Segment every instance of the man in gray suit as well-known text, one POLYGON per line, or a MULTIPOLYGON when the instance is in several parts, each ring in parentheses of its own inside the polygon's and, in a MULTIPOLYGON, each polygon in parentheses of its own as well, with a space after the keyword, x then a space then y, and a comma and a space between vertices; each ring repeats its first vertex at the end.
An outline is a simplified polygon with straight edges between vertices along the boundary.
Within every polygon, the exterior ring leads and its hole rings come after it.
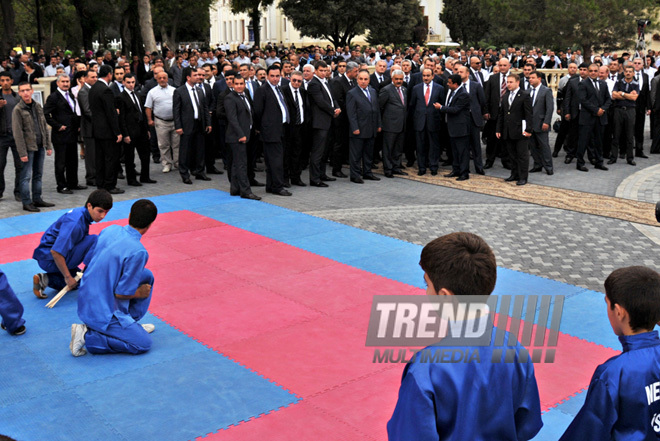
POLYGON ((346 98, 346 107, 349 124, 350 135, 349 144, 350 180, 355 183, 364 184, 364 179, 378 181, 378 177, 374 176, 371 167, 373 160, 373 147, 377 133, 381 132, 381 118, 378 100, 378 95, 374 88, 369 86, 370 78, 369 73, 366 69, 359 72, 357 78, 358 87, 355 87, 348 92, 346 98))
POLYGON ((548 175, 553 175, 553 166, 551 153, 549 145, 549 131, 551 124, 554 107, 552 93, 550 89, 542 84, 542 79, 535 70, 529 76, 530 87, 529 91, 532 102, 532 135, 530 138, 530 149, 534 164, 533 168, 528 172, 532 173, 539 172, 545 169, 548 175))
POLYGON ((402 175, 408 175, 402 169, 401 157, 403 149, 403 144, 405 136, 405 128, 408 100, 407 89, 403 86, 404 78, 404 74, 402 70, 396 70, 391 73, 391 83, 387 85, 380 90, 378 98, 380 109, 382 113, 383 149, 382 153, 384 173, 387 178, 393 178, 393 174, 402 175))
POLYGON ((86 173, 85 175, 86 185, 91 186, 96 186, 95 165, 95 147, 92 129, 92 116, 89 101, 89 92, 91 88, 96 82, 98 78, 97 72, 90 70, 83 75, 84 83, 80 89, 77 98, 80 105, 81 113, 81 134, 85 148, 85 165, 86 173))
POLYGON ((466 66, 459 66, 455 69, 461 78, 463 89, 467 92, 470 98, 470 115, 471 123, 469 127, 469 137, 470 155, 472 156, 476 173, 481 175, 485 174, 482 156, 481 139, 481 131, 484 127, 485 123, 484 115, 486 115, 488 111, 486 100, 483 88, 480 83, 471 79, 471 74, 466 66))

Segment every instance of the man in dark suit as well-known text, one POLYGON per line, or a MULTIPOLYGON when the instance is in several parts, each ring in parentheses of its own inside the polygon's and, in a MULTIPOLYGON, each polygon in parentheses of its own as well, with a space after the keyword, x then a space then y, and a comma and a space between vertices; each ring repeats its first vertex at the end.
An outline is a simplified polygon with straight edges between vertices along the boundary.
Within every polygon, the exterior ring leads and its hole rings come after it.
POLYGON ((210 116, 206 104, 197 87, 197 70, 189 67, 184 69, 183 75, 186 79, 186 83, 174 91, 173 98, 173 115, 176 132, 180 135, 179 160, 179 171, 184 184, 192 184, 190 178, 191 172, 197 179, 207 181, 212 180, 205 174, 204 151, 204 134, 211 132, 210 116))
POLYGON ((95 161, 96 153, 93 134, 92 123, 92 116, 89 101, 89 92, 98 79, 96 71, 84 71, 84 82, 79 91, 77 99, 81 112, 81 134, 85 148, 85 165, 86 171, 85 178, 87 186, 96 186, 95 165, 95 161))
POLYGON ((407 89, 403 87, 404 79, 404 73, 400 70, 394 70, 391 74, 392 83, 384 87, 380 90, 378 98, 382 116, 383 150, 383 169, 386 177, 392 178, 394 174, 401 175, 408 175, 402 169, 401 157, 403 150, 403 146, 405 134, 407 114, 408 96, 407 89))
POLYGON ((461 181, 469 179, 469 157, 471 121, 470 109, 471 105, 471 101, 470 96, 461 85, 463 81, 458 73, 448 76, 447 85, 450 90, 446 97, 445 106, 441 103, 434 103, 434 108, 439 110, 441 114, 445 114, 447 118, 447 123, 448 131, 453 152, 453 157, 452 172, 444 176, 447 177, 457 177, 457 180, 461 181))
POLYGON ((104 65, 99 68, 98 81, 90 88, 89 96, 90 110, 92 114, 92 129, 95 142, 96 158, 96 184, 98 189, 106 189, 112 194, 122 194, 124 190, 117 188, 117 174, 119 170, 119 160, 121 148, 119 144, 122 140, 116 109, 114 105, 114 96, 108 85, 112 78, 113 71, 111 66, 104 65))
POLYGON ((335 148, 339 153, 340 160, 336 171, 333 167, 332 176, 343 178, 347 177, 341 170, 341 164, 349 159, 349 130, 348 119, 346 113, 346 96, 349 90, 355 87, 359 64, 352 62, 346 63, 345 73, 339 75, 330 80, 330 87, 333 97, 337 102, 341 111, 340 115, 336 118, 336 125, 339 131, 334 135, 335 148))
POLYGON ((309 167, 310 181, 310 185, 316 187, 327 187, 326 181, 333 181, 336 179, 327 176, 325 172, 325 163, 322 162, 323 155, 328 143, 328 135, 334 119, 340 115, 341 110, 333 98, 326 79, 326 70, 330 71, 326 63, 322 61, 317 61, 315 68, 316 73, 308 84, 307 89, 310 102, 312 121, 312 145, 310 155, 310 163, 309 167))
POLYGON ((357 76, 358 86, 348 92, 346 98, 346 109, 349 123, 350 137, 349 141, 350 179, 353 183, 364 184, 364 179, 368 180, 379 181, 378 177, 374 176, 371 167, 373 160, 373 148, 376 136, 382 129, 378 95, 375 89, 369 86, 369 74, 367 70, 361 70, 357 76))
POLYGON ((228 155, 232 156, 230 172, 228 174, 231 184, 230 193, 233 197, 239 195, 243 198, 255 200, 260 200, 261 198, 253 194, 250 185, 247 169, 247 144, 252 133, 253 119, 253 108, 245 94, 245 80, 238 75, 234 78, 232 74, 231 83, 232 89, 226 89, 222 101, 223 114, 226 120, 225 142, 229 149, 228 155))
POLYGON ((537 71, 530 73, 530 98, 532 102, 532 135, 530 138, 530 148, 534 164, 531 173, 539 172, 545 168, 547 175, 553 175, 553 170, 552 157, 549 144, 549 138, 548 134, 551 125, 553 113, 553 99, 551 90, 542 84, 541 79, 537 71))
POLYGON ((562 112, 565 118, 569 123, 569 131, 565 146, 566 154, 565 163, 569 164, 576 155, 578 147, 577 143, 579 135, 579 122, 580 104, 578 94, 578 87, 581 82, 588 78, 588 65, 583 63, 578 66, 579 75, 571 78, 566 85, 566 91, 562 106, 562 112))
POLYGON ((635 157, 646 158, 649 157, 643 153, 644 129, 646 117, 651 108, 650 103, 650 83, 649 76, 643 72, 643 59, 638 57, 633 60, 633 65, 635 72, 634 80, 638 83, 640 91, 639 95, 635 103, 636 112, 635 119, 635 157))
POLYGON ((290 114, 280 87, 281 70, 278 64, 272 64, 267 70, 267 82, 256 90, 254 104, 255 123, 264 145, 263 149, 267 175, 266 192, 282 196, 291 196, 290 192, 285 189, 284 172, 284 145, 283 141, 286 130, 291 121, 290 114))
POLYGON ((431 170, 432 175, 437 175, 440 153, 440 146, 439 133, 441 122, 440 115, 432 104, 440 102, 441 104, 445 99, 445 93, 443 87, 433 81, 433 71, 425 67, 422 72, 423 82, 415 86, 410 98, 409 107, 409 112, 413 113, 414 126, 416 133, 417 156, 418 166, 418 175, 421 176, 425 174, 428 166, 431 170), (428 151, 426 148, 426 143, 427 139, 429 144, 428 151))
MULTIPOLYGON (((198 95, 205 101, 206 107, 212 125, 213 127, 213 119, 216 106, 215 100, 211 86, 205 81, 206 74, 205 69, 201 67, 197 69, 197 78, 198 84, 197 86, 199 90, 198 95)), ((223 174, 223 172, 215 167, 216 152, 215 137, 218 135, 212 131, 204 134, 204 150, 205 160, 204 158, 206 173, 209 174, 223 174)))
POLYGON ((470 154, 473 158, 476 173, 483 175, 485 174, 482 159, 481 137, 480 135, 485 123, 484 116, 487 112, 487 106, 484 91, 478 82, 472 80, 469 72, 466 66, 459 66, 456 70, 461 77, 462 83, 462 89, 466 91, 470 98, 470 117, 471 122, 469 128, 469 148, 470 154))
POLYGON ((603 165, 602 144, 602 131, 601 126, 607 125, 607 117, 606 113, 612 103, 606 83, 598 80, 598 65, 592 63, 588 69, 589 78, 581 82, 578 87, 578 100, 580 104, 578 148, 576 157, 577 159, 577 169, 580 171, 589 171, 585 166, 584 155, 586 148, 591 151, 591 156, 594 160, 596 169, 605 170, 609 169, 603 165))
POLYGON ((119 97, 123 90, 124 86, 123 85, 123 81, 125 73, 124 68, 120 66, 114 66, 114 80, 109 86, 110 89, 115 97, 119 97))
POLYGON ((499 73, 491 74, 486 84, 485 93, 488 108, 488 112, 485 116, 486 122, 485 129, 487 140, 485 170, 493 167, 496 157, 502 157, 502 165, 506 168, 511 168, 511 166, 504 142, 496 136, 497 120, 500 115, 500 104, 507 90, 507 77, 511 63, 505 58, 501 58, 498 62, 499 73))
POLYGON ((503 98, 499 116, 497 120, 496 137, 503 140, 508 150, 512 165, 511 174, 505 181, 509 182, 516 181, 516 185, 526 185, 528 176, 529 158, 528 138, 532 135, 532 106, 529 94, 520 88, 520 76, 510 73, 507 77, 507 91, 503 98))
POLYGON ((568 72, 567 76, 561 78, 558 85, 556 100, 556 105, 557 113, 560 117, 560 128, 556 138, 552 157, 557 157, 567 139, 570 127, 570 122, 564 118, 563 105, 566 95, 568 82, 571 78, 579 76, 577 74, 578 67, 576 63, 572 62, 568 64, 568 72))
POLYGON ((378 93, 381 88, 391 83, 391 79, 389 74, 387 71, 387 62, 384 60, 379 60, 375 66, 375 71, 370 76, 370 86, 378 93))
POLYGON ((88 188, 78 184, 77 172, 78 168, 77 143, 80 124, 80 109, 76 99, 70 91, 70 78, 66 75, 62 75, 57 78, 57 90, 49 96, 44 107, 44 114, 47 122, 52 128, 51 137, 55 153, 55 174, 57 185, 57 193, 72 194, 72 190, 79 190, 88 188))
POLYGON ((310 119, 307 93, 302 86, 303 79, 302 72, 295 70, 291 73, 289 85, 281 88, 287 104, 291 121, 285 133, 284 162, 285 180, 290 179, 290 184, 304 187, 306 184, 302 181, 300 176, 303 168, 302 158, 303 144, 305 133, 305 128, 310 119))
POLYGON ((480 58, 475 56, 471 56, 470 61, 469 76, 471 81, 477 82, 482 88, 485 86, 486 82, 484 75, 481 69, 482 67, 482 63, 480 58))
POLYGON ((115 100, 119 113, 119 123, 124 145, 124 152, 126 171, 127 184, 131 186, 141 186, 141 183, 156 183, 156 181, 151 179, 149 174, 150 158, 149 133, 144 107, 144 103, 141 99, 135 92, 136 78, 134 74, 129 73, 124 76, 123 91, 115 100), (138 182, 135 167, 134 158, 136 150, 141 163, 140 182, 138 182))

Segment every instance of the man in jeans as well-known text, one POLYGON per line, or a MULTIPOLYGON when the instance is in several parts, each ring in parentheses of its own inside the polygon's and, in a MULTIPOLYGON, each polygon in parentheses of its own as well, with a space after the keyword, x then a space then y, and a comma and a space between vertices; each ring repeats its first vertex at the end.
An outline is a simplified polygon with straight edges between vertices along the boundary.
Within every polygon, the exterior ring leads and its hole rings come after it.
POLYGON ((2 198, 5 188, 4 172, 7 161, 7 157, 9 150, 11 150, 14 162, 15 171, 14 194, 16 200, 20 201, 19 184, 19 179, 21 164, 12 133, 12 112, 14 107, 20 100, 17 93, 11 89, 13 80, 9 71, 0 72, 0 87, 1 91, 0 96, 0 198, 2 198))
POLYGON ((40 104, 32 100, 33 91, 32 85, 23 81, 19 86, 19 94, 21 99, 14 108, 12 118, 12 128, 18 153, 23 164, 20 173, 20 194, 24 210, 32 212, 39 212, 41 207, 52 207, 55 205, 42 200, 42 177, 45 151, 48 156, 52 154, 47 126, 43 110, 40 104), (30 193, 30 181, 32 181, 32 197, 30 193))

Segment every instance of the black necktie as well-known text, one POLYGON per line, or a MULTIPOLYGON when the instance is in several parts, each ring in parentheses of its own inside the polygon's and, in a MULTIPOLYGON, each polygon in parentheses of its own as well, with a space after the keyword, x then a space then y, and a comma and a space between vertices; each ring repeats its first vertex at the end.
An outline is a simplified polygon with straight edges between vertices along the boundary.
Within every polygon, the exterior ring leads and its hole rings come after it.
POLYGON ((301 118, 300 107, 300 103, 298 95, 298 89, 294 90, 294 98, 296 109, 296 118, 295 123, 296 125, 300 125, 302 123, 301 118))
POLYGON ((142 110, 136 97, 133 91, 130 92, 133 101, 136 107, 139 112, 139 116, 137 120, 142 121, 143 117, 142 114, 142 110))
POLYGON ((240 94, 239 96, 242 98, 250 116, 250 129, 252 126, 252 113, 251 108, 245 94, 240 94))

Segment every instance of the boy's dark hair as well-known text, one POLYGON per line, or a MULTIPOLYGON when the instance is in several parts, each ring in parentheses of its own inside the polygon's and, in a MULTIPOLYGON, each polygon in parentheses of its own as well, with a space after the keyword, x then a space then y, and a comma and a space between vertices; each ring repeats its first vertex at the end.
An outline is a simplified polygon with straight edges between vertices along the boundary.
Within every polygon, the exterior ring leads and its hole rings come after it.
POLYGON ((437 238, 429 243, 423 248, 419 264, 428 276, 437 292, 444 288, 450 291, 455 295, 490 295, 495 287, 497 275, 496 259, 492 250, 482 238, 472 233, 462 232, 456 232, 437 238))
POLYGON ((139 229, 148 227, 157 217, 157 208, 153 202, 147 199, 140 199, 132 205, 129 217, 129 225, 139 229))
POLYGON ((604 283, 606 295, 610 302, 611 308, 614 309, 614 305, 618 304, 626 310, 630 317, 629 325, 633 331, 643 330, 652 330, 660 320, 660 274, 649 268, 641 266, 632 266, 618 269, 610 274, 604 283))
POLYGON ((103 189, 97 189, 92 192, 89 196, 85 204, 85 206, 90 203, 92 206, 92 208, 99 207, 103 208, 104 210, 109 211, 113 206, 113 199, 111 194, 107 190, 103 189))

